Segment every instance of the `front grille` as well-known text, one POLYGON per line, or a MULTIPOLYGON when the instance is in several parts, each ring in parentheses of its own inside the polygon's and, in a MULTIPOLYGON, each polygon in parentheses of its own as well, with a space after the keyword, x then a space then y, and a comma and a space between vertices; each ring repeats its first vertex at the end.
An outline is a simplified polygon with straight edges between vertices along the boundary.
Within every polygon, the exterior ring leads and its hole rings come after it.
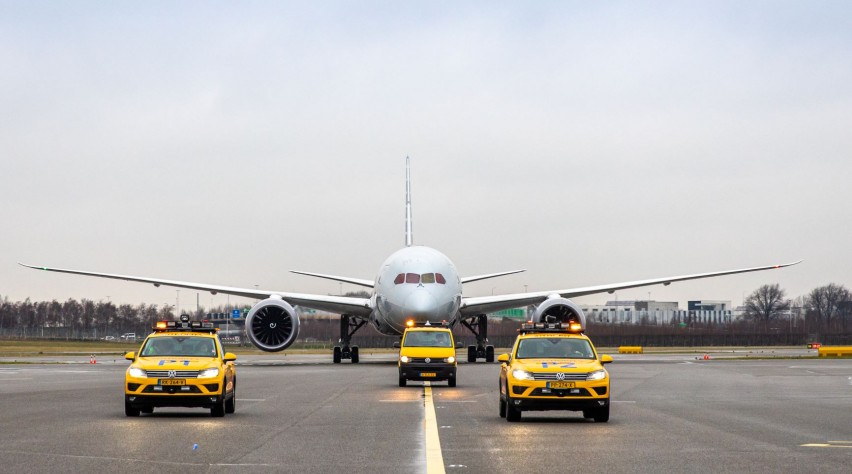
POLYGON ((586 381, 588 374, 586 373, 563 373, 565 378, 559 379, 556 372, 534 372, 532 374, 535 380, 550 380, 554 381, 558 380, 573 381, 586 381))
POLYGON ((142 393, 162 394, 164 393, 169 394, 179 393, 181 394, 196 393, 202 393, 198 387, 193 385, 171 386, 150 385, 145 387, 142 393))
POLYGON ((585 388, 573 389, 552 389, 548 392, 544 392, 545 389, 540 388, 536 388, 531 392, 530 396, 547 396, 570 397, 586 397, 591 395, 585 388))
POLYGON ((421 364, 434 363, 442 363, 444 362, 443 358, 430 358, 430 362, 426 362, 426 358, 411 358, 409 363, 417 363, 421 364))
MULTIPOLYGON (((174 378, 197 378, 199 371, 195 370, 176 370, 175 373, 174 378)), ((150 378, 169 378, 169 370, 148 370, 146 375, 150 378)))

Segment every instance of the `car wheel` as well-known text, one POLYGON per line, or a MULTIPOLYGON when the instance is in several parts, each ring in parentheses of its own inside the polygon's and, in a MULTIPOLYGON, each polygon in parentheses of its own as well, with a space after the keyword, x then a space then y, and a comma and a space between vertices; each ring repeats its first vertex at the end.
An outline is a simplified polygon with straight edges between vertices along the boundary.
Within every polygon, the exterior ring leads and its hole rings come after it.
POLYGON ((601 408, 596 409, 593 414, 593 418, 595 422, 608 422, 610 414, 609 403, 607 405, 601 408))
POLYGON ((224 392, 219 400, 211 409, 211 417, 224 417, 225 413, 225 397, 224 392))
POLYGON ((515 408, 511 402, 511 398, 509 397, 507 392, 506 405, 506 420, 510 422, 515 422, 520 421, 521 417, 521 410, 515 408))
POLYGON ((499 414, 500 418, 504 418, 506 417, 507 407, 506 401, 501 397, 498 397, 499 403, 499 414))
POLYGON ((125 400, 125 412, 126 416, 131 417, 135 417, 139 416, 140 412, 141 411, 137 408, 133 408, 129 402, 125 400))
POLYGON ((407 381, 405 377, 401 375, 399 377, 399 387, 406 387, 407 383, 407 381))
POLYGON ((236 394, 236 388, 234 383, 234 387, 231 394, 231 398, 225 402, 225 413, 229 414, 233 414, 235 412, 236 394))
POLYGON ((456 387, 456 380, 455 376, 448 378, 448 387, 456 387))

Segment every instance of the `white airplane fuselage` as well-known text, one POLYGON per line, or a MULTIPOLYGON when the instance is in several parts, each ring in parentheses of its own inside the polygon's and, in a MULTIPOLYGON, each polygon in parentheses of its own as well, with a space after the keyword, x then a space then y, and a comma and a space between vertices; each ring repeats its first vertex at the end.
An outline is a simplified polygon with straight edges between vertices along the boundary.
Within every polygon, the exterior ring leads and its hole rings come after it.
POLYGON ((403 332, 408 320, 433 323, 445 321, 453 326, 457 321, 462 298, 462 287, 461 280, 455 267, 448 257, 434 249, 422 246, 412 246, 400 249, 387 258, 380 268, 375 281, 372 303, 374 310, 371 317, 374 325, 384 334, 397 335, 403 332))

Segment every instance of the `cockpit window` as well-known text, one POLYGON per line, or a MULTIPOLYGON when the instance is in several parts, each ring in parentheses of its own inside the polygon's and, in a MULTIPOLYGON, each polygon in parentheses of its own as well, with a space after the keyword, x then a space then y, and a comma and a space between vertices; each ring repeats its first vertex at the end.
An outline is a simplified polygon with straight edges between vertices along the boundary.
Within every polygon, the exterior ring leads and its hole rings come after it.
POLYGON ((398 285, 403 283, 418 284, 432 284, 436 283, 441 284, 446 284, 446 280, 442 274, 438 273, 427 273, 420 275, 413 273, 399 273, 394 280, 394 284, 398 285))

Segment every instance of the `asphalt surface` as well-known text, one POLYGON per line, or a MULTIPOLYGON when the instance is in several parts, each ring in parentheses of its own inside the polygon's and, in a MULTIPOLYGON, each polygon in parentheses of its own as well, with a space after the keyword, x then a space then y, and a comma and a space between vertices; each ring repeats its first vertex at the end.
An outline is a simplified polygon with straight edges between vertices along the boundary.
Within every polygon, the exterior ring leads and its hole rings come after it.
MULTIPOLYGON (((424 388, 421 382, 398 388, 396 368, 389 355, 362 356, 362 364, 332 365, 325 356, 277 357, 273 355, 238 359, 237 412, 224 418, 210 418, 208 410, 173 408, 131 419, 124 416, 121 386, 127 361, 101 358, 98 364, 86 364, 82 358, 62 364, 0 364, 0 470, 7 472, 381 472, 427 472, 426 435, 424 388)), ((610 423, 595 423, 574 412, 525 412, 520 423, 510 423, 498 417, 497 364, 461 364, 456 389, 437 382, 430 387, 445 472, 566 472, 572 470, 599 472, 849 472, 852 461, 852 359, 696 360, 696 355, 620 356, 611 366, 613 401, 610 423)))

